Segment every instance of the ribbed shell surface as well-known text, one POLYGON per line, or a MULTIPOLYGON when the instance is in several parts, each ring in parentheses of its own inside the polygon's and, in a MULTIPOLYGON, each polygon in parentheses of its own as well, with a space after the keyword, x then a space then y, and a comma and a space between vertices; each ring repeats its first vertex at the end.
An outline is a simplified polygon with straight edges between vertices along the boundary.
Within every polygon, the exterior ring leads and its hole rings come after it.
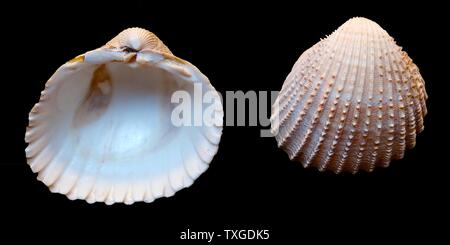
POLYGON ((272 130, 276 136, 279 147, 286 151, 291 159, 299 161, 306 167, 313 166, 322 171, 331 170, 337 173, 342 171, 355 173, 361 170, 371 171, 377 166, 387 167, 392 159, 402 159, 406 148, 413 148, 416 143, 416 134, 423 130, 423 118, 427 111, 425 101, 427 97, 424 82, 417 67, 408 56, 389 34, 373 21, 358 17, 350 19, 329 36, 306 51, 301 55, 288 76, 276 101, 272 116, 272 130))

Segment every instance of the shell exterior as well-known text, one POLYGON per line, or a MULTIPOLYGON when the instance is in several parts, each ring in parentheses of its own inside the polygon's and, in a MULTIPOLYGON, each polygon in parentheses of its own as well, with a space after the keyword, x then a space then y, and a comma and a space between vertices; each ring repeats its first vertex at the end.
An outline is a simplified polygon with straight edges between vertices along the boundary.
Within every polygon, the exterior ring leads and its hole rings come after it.
POLYGON ((144 29, 140 28, 128 28, 120 33, 114 38, 107 43, 104 47, 112 49, 117 48, 127 48, 138 51, 150 51, 164 53, 172 55, 171 51, 168 48, 155 34, 144 29))
POLYGON ((406 148, 413 148, 416 143, 416 134, 423 130, 423 118, 427 112, 425 101, 427 97, 424 82, 417 67, 408 56, 378 24, 365 18, 357 17, 349 20, 330 35, 303 53, 288 76, 274 104, 272 116, 272 132, 276 137, 279 147, 287 152, 291 160, 300 161, 305 167, 313 166, 322 171, 331 170, 337 173, 343 171, 356 173, 360 170, 371 171, 377 166, 387 167, 392 159, 401 159, 406 148))
POLYGON ((27 160, 32 170, 38 174, 37 178, 48 186, 51 191, 67 195, 71 199, 83 199, 90 203, 97 202, 113 203, 122 202, 129 204, 139 201, 151 202, 157 198, 172 195, 182 188, 190 186, 197 177, 207 169, 218 149, 222 131, 223 110, 220 97, 208 80, 195 66, 173 55, 169 50, 154 34, 139 28, 131 28, 124 31, 101 48, 85 53, 62 65, 48 81, 38 103, 31 110, 25 140, 29 145, 26 149, 27 160), (182 90, 192 95, 196 84, 202 85, 202 93, 211 92, 213 96, 212 103, 199 108, 208 108, 212 104, 212 123, 199 126, 174 126, 171 121, 171 113, 175 105, 171 103, 171 96, 174 91, 182 90))

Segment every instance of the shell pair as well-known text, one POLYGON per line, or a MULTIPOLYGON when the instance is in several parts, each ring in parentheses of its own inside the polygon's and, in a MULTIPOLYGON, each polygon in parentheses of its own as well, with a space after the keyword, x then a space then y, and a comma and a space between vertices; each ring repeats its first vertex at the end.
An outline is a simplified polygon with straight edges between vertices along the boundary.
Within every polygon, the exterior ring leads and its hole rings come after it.
MULTIPOLYGON (((65 194, 71 199, 83 199, 89 202, 104 202, 108 204, 123 202, 129 204, 139 201, 151 202, 157 198, 172 195, 182 188, 190 186, 197 177, 206 170, 218 148, 222 132, 223 112, 220 97, 207 78, 192 64, 173 55, 167 47, 152 33, 140 28, 131 28, 125 30, 102 47, 79 56, 61 66, 47 82, 39 102, 31 110, 25 140, 29 143, 26 154, 30 167, 53 192, 65 194), (174 108, 171 99, 172 93, 182 90, 193 96, 196 84, 202 86, 202 95, 210 94, 209 102, 197 101, 213 121, 209 125, 175 127, 171 121, 174 108), (206 105, 214 105, 210 111, 206 105)), ((363 18, 353 18, 328 37, 302 54, 287 78, 273 108, 272 130, 280 147, 286 151, 291 159, 298 160, 305 166, 314 166, 324 170, 356 172, 360 169, 372 171, 375 166, 387 166, 391 159, 401 159, 405 149, 414 147, 416 134, 423 129, 423 117, 426 112, 424 82, 412 61, 383 29, 373 22, 363 18)))

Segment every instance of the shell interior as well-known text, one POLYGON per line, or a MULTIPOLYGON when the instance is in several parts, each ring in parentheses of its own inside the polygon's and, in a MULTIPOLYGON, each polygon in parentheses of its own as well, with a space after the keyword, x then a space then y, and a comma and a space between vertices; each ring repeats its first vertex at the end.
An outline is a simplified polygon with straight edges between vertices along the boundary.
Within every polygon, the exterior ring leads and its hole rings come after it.
MULTIPOLYGON (((38 179, 44 182, 54 192, 65 194, 71 199, 84 199, 90 202, 105 202, 109 204, 120 202, 130 204, 136 201, 150 202, 159 197, 172 195, 181 188, 190 186, 197 177, 207 169, 208 165, 217 151, 221 133, 220 123, 210 126, 174 126, 171 120, 172 112, 176 104, 171 103, 171 95, 176 91, 181 90, 193 95, 195 83, 203 84, 203 93, 214 90, 205 76, 192 65, 186 62, 182 64, 166 58, 160 53, 149 52, 133 53, 131 59, 125 58, 131 54, 120 51, 116 52, 102 48, 86 53, 83 57, 60 67, 48 82, 39 102, 30 113, 30 124, 25 138, 29 145, 26 150, 28 162, 34 172, 38 172, 38 179)), ((222 110, 218 95, 213 101, 217 106, 213 112, 216 119, 221 122, 222 110)), ((208 108, 209 104, 205 103, 202 108, 208 108)))

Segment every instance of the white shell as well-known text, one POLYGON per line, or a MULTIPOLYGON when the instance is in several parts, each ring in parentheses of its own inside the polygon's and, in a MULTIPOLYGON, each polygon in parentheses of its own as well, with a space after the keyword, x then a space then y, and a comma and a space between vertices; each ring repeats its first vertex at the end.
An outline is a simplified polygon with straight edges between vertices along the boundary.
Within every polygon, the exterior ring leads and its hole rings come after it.
POLYGON ((352 18, 327 37, 303 53, 288 76, 276 101, 272 116, 272 131, 276 136, 279 147, 286 151, 291 159, 299 161, 306 167, 313 166, 322 171, 331 170, 337 173, 344 171, 356 173, 359 169, 371 171, 377 166, 387 167, 392 159, 401 159, 406 148, 414 148, 416 135, 423 130, 423 118, 427 112, 425 101, 427 97, 423 80, 416 66, 408 56, 378 24, 365 18, 352 18))
MULTIPOLYGON (((88 203, 101 202, 108 204, 119 202, 129 204, 138 201, 152 202, 156 198, 172 195, 182 188, 190 186, 197 177, 206 170, 217 151, 222 132, 223 109, 219 96, 205 76, 193 65, 172 55, 168 48, 152 33, 140 28, 131 28, 124 31, 104 46, 79 56, 60 67, 48 81, 39 101, 30 112, 29 121, 25 139, 29 144, 26 150, 29 165, 33 171, 38 173, 38 179, 45 183, 54 192, 65 194, 71 199, 85 199, 88 203), (214 125, 174 127, 171 120, 172 109, 177 105, 171 103, 171 94, 177 90, 183 90, 192 95, 194 84, 201 84, 203 94, 210 90, 214 94, 213 103, 216 107, 213 111, 214 125)), ((203 110, 211 105, 204 103, 203 110)))

